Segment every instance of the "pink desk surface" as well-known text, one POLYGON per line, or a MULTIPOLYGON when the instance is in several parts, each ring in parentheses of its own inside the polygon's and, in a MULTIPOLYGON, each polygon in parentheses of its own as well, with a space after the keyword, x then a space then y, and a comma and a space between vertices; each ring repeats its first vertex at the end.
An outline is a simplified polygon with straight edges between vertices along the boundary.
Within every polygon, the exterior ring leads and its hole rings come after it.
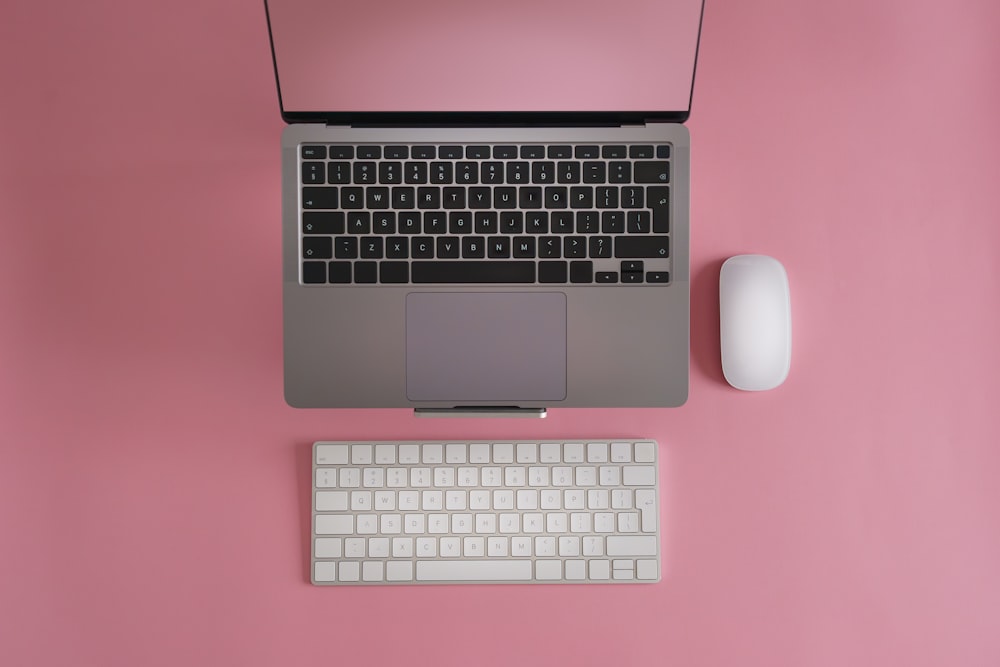
POLYGON ((5 4, 0 51, 0 659, 3 665, 404 665, 1000 666, 1000 171, 1000 6, 996 2, 888 0, 725 2, 708 0, 693 111, 693 346, 691 399, 674 410, 554 410, 545 422, 417 420, 407 411, 297 411, 283 404, 281 383, 278 112, 262 4, 234 0, 60 3, 15 0, 5 4), (585 437, 652 436, 662 444, 665 568, 662 584, 636 587, 441 587, 321 590, 308 584, 309 445, 316 439, 585 437), (770 253, 785 262, 793 290, 795 346, 791 376, 778 391, 749 395, 726 387, 718 358, 717 274, 724 257, 745 252, 770 253))

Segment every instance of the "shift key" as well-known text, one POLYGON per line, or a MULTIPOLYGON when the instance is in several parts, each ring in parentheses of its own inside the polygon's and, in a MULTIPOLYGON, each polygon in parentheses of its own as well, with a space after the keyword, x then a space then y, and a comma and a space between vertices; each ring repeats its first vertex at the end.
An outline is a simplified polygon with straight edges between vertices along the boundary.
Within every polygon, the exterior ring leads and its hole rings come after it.
POLYGON ((614 249, 614 257, 619 258, 665 258, 669 256, 669 237, 656 235, 636 235, 632 236, 619 236, 615 238, 614 249))

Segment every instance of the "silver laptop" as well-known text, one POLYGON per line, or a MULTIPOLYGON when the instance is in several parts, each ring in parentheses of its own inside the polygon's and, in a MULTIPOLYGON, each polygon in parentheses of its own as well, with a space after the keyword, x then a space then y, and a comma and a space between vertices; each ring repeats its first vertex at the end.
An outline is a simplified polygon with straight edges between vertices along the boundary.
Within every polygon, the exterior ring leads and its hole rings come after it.
POLYGON ((548 407, 674 407, 687 400, 689 367, 689 138, 687 130, 702 12, 702 0, 547 1, 319 2, 312 0, 267 0, 266 6, 282 116, 289 125, 282 135, 284 380, 286 402, 297 408, 408 407, 431 414, 543 414, 548 407))

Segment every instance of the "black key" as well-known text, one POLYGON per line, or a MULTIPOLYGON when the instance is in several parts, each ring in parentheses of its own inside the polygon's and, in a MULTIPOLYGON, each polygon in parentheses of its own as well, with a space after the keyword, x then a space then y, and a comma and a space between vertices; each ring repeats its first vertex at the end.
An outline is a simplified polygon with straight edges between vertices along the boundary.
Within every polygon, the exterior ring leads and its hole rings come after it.
POLYGON ((642 272, 623 272, 621 275, 621 283, 642 283, 644 276, 642 272))
POLYGON ((579 183, 581 178, 581 164, 578 162, 559 162, 557 166, 557 179, 559 183, 568 184, 579 183))
POLYGON ((501 261, 460 261, 458 262, 412 262, 411 267, 413 283, 533 283, 535 279, 535 262, 501 261))
POLYGON ((644 208, 643 188, 638 186, 625 186, 621 188, 621 206, 625 208, 644 208))
POLYGON ((302 239, 302 255, 303 259, 328 259, 332 258, 333 246, 331 237, 306 237, 302 239))
POLYGON ((544 191, 545 197, 545 204, 546 208, 555 209, 567 208, 567 189, 562 186, 553 186, 551 187, 546 187, 544 191))
POLYGON ((545 157, 545 150, 544 146, 536 145, 525 145, 520 147, 520 157, 523 159, 541 159, 545 157))
POLYGON ((633 159, 649 159, 653 158, 654 153, 652 145, 633 145, 629 147, 629 156, 633 159))
POLYGON ((537 249, 538 257, 543 258, 560 258, 562 245, 559 238, 550 236, 539 240, 537 249))
POLYGON ((404 212, 399 214, 399 234, 420 234, 420 213, 408 213, 404 212))
POLYGON ((669 282, 669 272, 661 271, 651 271, 646 273, 646 281, 649 283, 665 283, 669 282))
POLYGON ((381 283, 390 284, 407 283, 409 280, 409 268, 407 262, 395 262, 387 261, 379 263, 379 277, 381 283))
POLYGON ((467 162, 463 161, 456 164, 455 177, 456 183, 467 185, 477 184, 478 180, 478 163, 472 162, 467 162))
POLYGON ((493 147, 493 158, 500 160, 513 159, 517 158, 517 147, 510 145, 499 145, 493 147))
POLYGON ((458 259, 460 254, 460 243, 459 239, 449 236, 444 237, 439 237, 436 242, 437 258, 458 259))
POLYGON ((525 232, 529 234, 544 234, 548 233, 548 214, 540 211, 530 211, 525 213, 525 232))
POLYGON ((453 167, 451 162, 432 162, 430 170, 430 182, 436 184, 449 184, 453 183, 453 167))
POLYGON ((334 256, 339 259, 353 259, 357 258, 358 252, 358 241, 357 237, 345 236, 337 238, 334 247, 334 256))
POLYGON ((574 261, 570 263, 570 283, 589 283, 593 282, 593 263, 590 261, 574 261))
POLYGON ((659 161, 653 162, 636 162, 634 165, 634 178, 636 183, 651 183, 664 184, 669 182, 669 162, 659 161))
POLYGON ((462 187, 444 187, 442 194, 442 206, 446 209, 450 209, 465 208, 466 204, 466 190, 462 187))
POLYGON ((627 150, 625 145, 606 145, 602 147, 602 157, 606 159, 623 159, 627 157, 627 150))
POLYGON ((441 192, 440 188, 434 187, 422 187, 417 189, 417 206, 421 209, 435 209, 440 208, 441 202, 441 192))
POLYGON ((409 240, 404 237, 390 237, 386 239, 385 248, 385 257, 391 259, 408 259, 409 240))
POLYGON ((477 236, 463 237, 461 241, 462 249, 462 257, 475 259, 485 257, 486 246, 484 237, 477 236))
POLYGON ((415 202, 415 192, 413 188, 409 187, 392 187, 392 207, 395 209, 410 209, 414 208, 415 202))
POLYGON ((329 159, 334 160, 349 160, 354 159, 355 155, 354 147, 349 145, 332 145, 328 147, 329 155, 329 159))
POLYGON ((551 232, 558 234, 566 234, 573 233, 574 229, 574 218, 573 213, 564 211, 558 211, 551 214, 551 232))
POLYGON ((647 187, 647 203, 652 211, 652 233, 663 234, 669 233, 669 187, 665 186, 647 187))
POLYGON ((570 189, 570 204, 573 209, 586 209, 593 208, 594 204, 594 191, 592 186, 575 186, 570 189))
POLYGON ((373 233, 378 234, 396 234, 396 214, 393 212, 380 212, 373 214, 373 233))
POLYGON ((523 232, 523 214, 520 212, 502 212, 500 215, 500 232, 506 234, 519 234, 523 232))
POLYGON ((465 158, 470 159, 481 160, 490 158, 490 150, 489 146, 481 145, 471 145, 466 147, 465 152, 465 158))
POLYGON ((596 187, 596 206, 599 208, 619 208, 618 189, 617 185, 608 187, 596 187))
POLYGON ((409 156, 409 150, 407 146, 402 145, 385 146, 384 156, 386 159, 397 160, 407 159, 409 156))
POLYGON ((463 151, 461 146, 441 146, 438 151, 440 159, 453 160, 457 160, 463 158, 463 151))
POLYGON ((371 233, 370 220, 370 213, 366 211, 361 212, 350 212, 347 216, 347 233, 352 234, 367 234, 371 233))
POLYGON ((487 246, 488 257, 493 258, 508 258, 511 256, 510 243, 510 238, 503 236, 497 236, 488 239, 487 246))
POLYGON ((606 182, 606 163, 602 162, 585 162, 583 165, 583 182, 586 183, 598 184, 606 182))
POLYGON ((589 239, 589 257, 594 258, 610 258, 612 255, 612 237, 608 236, 591 236, 589 239))
POLYGON ((314 211, 307 211, 302 213, 302 226, 303 234, 315 234, 336 235, 343 234, 345 230, 345 224, 344 213, 339 211, 322 212, 314 211))
POLYGON ((501 209, 512 209, 517 207, 517 197, 516 188, 510 187, 496 187, 493 192, 494 194, 494 208, 501 209))
POLYGON ((604 211, 601 215, 601 234, 625 234, 625 213, 621 211, 604 211))
POLYGON ((641 211, 629 211, 627 215, 626 232, 630 234, 646 234, 651 232, 650 215, 649 211, 643 210, 641 211))
POLYGON ((360 257, 366 259, 382 259, 384 250, 383 247, 383 239, 378 237, 365 237, 360 240, 360 257))
POLYGON ((623 272, 642 272, 644 269, 644 262, 640 260, 627 260, 620 263, 621 271, 623 272))
POLYGON ((329 162, 327 168, 327 182, 331 184, 346 184, 350 182, 351 176, 351 172, 350 163, 346 162, 329 162))
POLYGON ((321 261, 307 261, 303 263, 302 272, 302 281, 306 284, 322 284, 327 282, 327 262, 321 261))
POLYGON ((371 160, 380 159, 382 156, 381 146, 375 145, 362 145, 357 147, 357 158, 360 160, 371 160))
POLYGON ((338 197, 337 188, 325 187, 302 187, 302 208, 307 209, 334 209, 338 208, 338 197))
POLYGON ((564 256, 568 258, 582 258, 587 256, 587 241, 586 237, 576 236, 568 236, 563 238, 564 244, 564 256))
POLYGON ((404 182, 411 184, 423 184, 427 182, 427 163, 423 162, 406 162, 404 169, 404 182))
POLYGON ((431 259, 434 255, 434 239, 430 237, 414 237, 411 241, 411 255, 413 259, 431 259))
POLYGON ((499 232, 498 223, 498 217, 496 212, 476 212, 474 218, 474 223, 475 233, 480 234, 496 234, 499 232))
POLYGON ((421 217, 419 213, 413 212, 401 212, 398 217, 399 229, 399 233, 404 234, 416 234, 420 232, 421 228, 421 217))
MULTIPOLYGON (((326 158, 327 152, 326 146, 320 145, 301 145, 301 156, 303 160, 321 160, 326 158)), ((325 266, 323 269, 324 279, 320 282, 325 282, 325 266)))
POLYGON ((436 158, 436 146, 419 145, 421 146, 413 146, 411 151, 413 159, 431 160, 436 158))
POLYGON ((652 235, 650 236, 623 236, 615 238, 615 258, 664 258, 669 256, 669 236, 662 236, 652 235))
POLYGON ((377 272, 378 262, 356 262, 354 265, 354 275, 355 283, 369 283, 373 284, 377 282, 377 272))
POLYGON ((320 184, 325 182, 325 162, 308 162, 301 165, 301 171, 302 183, 307 185, 320 184))
POLYGON ((461 212, 453 212, 449 214, 449 234, 468 234, 472 233, 473 224, 472 217, 472 213, 467 211, 461 212))
POLYGON ((380 163, 378 168, 379 178, 379 183, 393 185, 402 182, 402 162, 385 161, 380 163))
POLYGON ((470 208, 477 209, 484 209, 491 208, 492 202, 491 190, 487 187, 472 187, 468 189, 468 204, 470 208))
POLYGON ((538 208, 542 208, 542 188, 533 186, 518 187, 518 206, 523 209, 538 208))
POLYGON ((377 171, 375 162, 355 162, 353 166, 353 182, 357 184, 375 184, 377 179, 377 171))
POLYGON ((506 180, 508 184, 523 185, 529 183, 530 175, 530 163, 526 162, 514 161, 507 163, 506 170, 506 180))
POLYGON ((539 282, 544 283, 565 283, 567 280, 567 263, 564 261, 543 261, 538 264, 539 282))
POLYGON ((598 213, 591 211, 581 211, 577 213, 576 222, 576 232, 579 234, 593 234, 599 232, 599 222, 598 213))
POLYGON ((532 183, 537 184, 549 184, 554 182, 555 178, 555 166, 553 162, 545 161, 538 161, 531 163, 532 183))
POLYGON ((445 212, 427 212, 424 216, 424 228, 423 230, 425 234, 443 234, 447 232, 447 220, 445 212))
POLYGON ((574 154, 577 159, 597 159, 599 156, 599 147, 595 145, 580 145, 575 147, 574 154))
POLYGON ((609 164, 608 181, 611 183, 627 183, 631 182, 631 177, 632 171, 630 162, 617 161, 609 164))
POLYGON ((572 147, 567 145, 551 145, 547 147, 547 155, 549 159, 568 159, 573 158, 572 147))
POLYGON ((656 149, 656 158, 661 159, 669 159, 671 156, 671 145, 657 145, 655 151, 656 149))
POLYGON ((605 284, 618 283, 618 272, 597 272, 595 282, 605 284))
POLYGON ((350 283, 352 279, 351 262, 338 262, 334 261, 329 263, 329 282, 339 284, 350 283))
POLYGON ((504 183, 503 172, 503 164, 500 162, 491 162, 481 162, 481 183, 488 184, 494 185, 504 183))
POLYGON ((388 209, 390 205, 390 199, 389 188, 385 187, 369 187, 365 189, 366 197, 366 206, 370 209, 388 209))
POLYGON ((534 258, 536 255, 536 239, 533 237, 515 237, 512 246, 513 256, 516 258, 534 258))

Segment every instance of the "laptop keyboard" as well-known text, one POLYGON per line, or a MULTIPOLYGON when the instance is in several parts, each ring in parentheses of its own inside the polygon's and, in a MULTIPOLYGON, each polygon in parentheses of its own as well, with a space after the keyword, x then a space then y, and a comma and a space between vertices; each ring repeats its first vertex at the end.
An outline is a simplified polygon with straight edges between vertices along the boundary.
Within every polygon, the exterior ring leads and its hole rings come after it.
POLYGON ((670 282, 670 144, 602 145, 380 145, 304 144, 300 146, 301 282, 310 285, 369 284, 373 285, 494 283, 499 284, 661 284, 670 282))

